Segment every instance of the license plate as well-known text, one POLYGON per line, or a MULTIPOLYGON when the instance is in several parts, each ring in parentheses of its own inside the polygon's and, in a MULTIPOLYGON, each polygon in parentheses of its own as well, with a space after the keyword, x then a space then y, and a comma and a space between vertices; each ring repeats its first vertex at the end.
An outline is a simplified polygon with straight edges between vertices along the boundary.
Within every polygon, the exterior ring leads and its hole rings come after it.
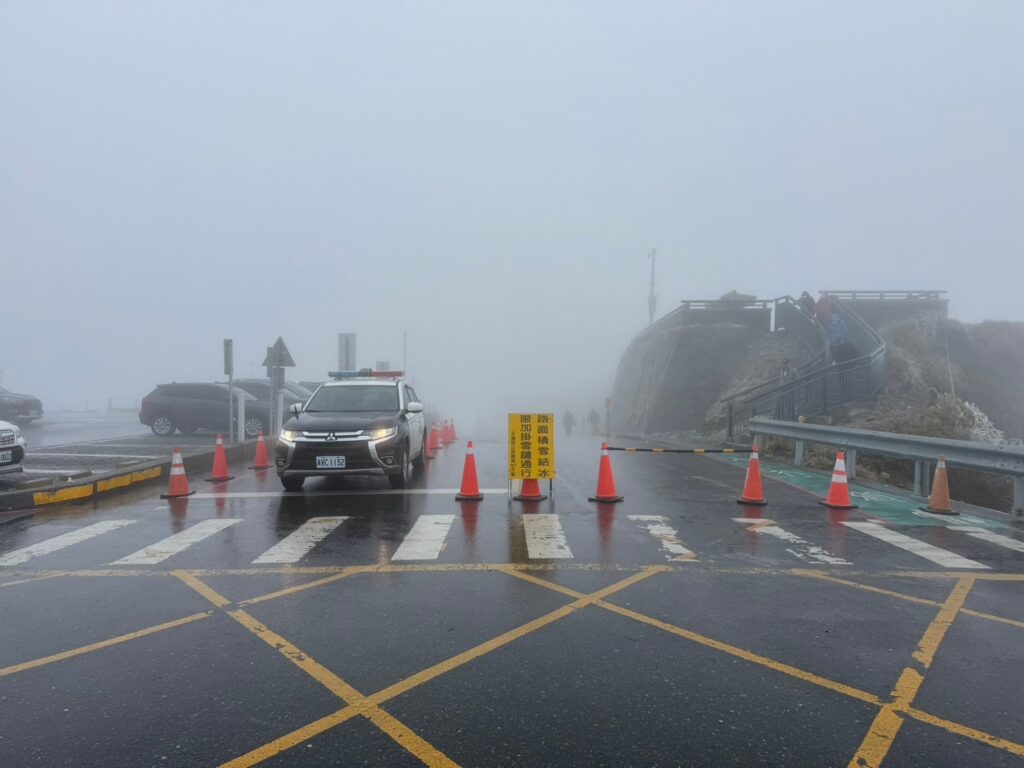
POLYGON ((0 451, 0 464, 4 464, 12 462, 13 458, 13 451, 0 451))
POLYGON ((346 456, 316 456, 316 469, 344 469, 346 465, 346 456))

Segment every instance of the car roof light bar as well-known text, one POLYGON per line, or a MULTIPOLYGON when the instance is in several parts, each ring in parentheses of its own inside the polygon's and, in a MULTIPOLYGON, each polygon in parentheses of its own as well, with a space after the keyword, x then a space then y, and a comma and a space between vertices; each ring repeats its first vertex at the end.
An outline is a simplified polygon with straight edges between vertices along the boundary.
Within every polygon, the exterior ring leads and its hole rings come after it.
POLYGON ((355 371, 329 371, 328 376, 332 379, 365 378, 400 378, 404 377, 404 371, 375 371, 368 368, 355 371))

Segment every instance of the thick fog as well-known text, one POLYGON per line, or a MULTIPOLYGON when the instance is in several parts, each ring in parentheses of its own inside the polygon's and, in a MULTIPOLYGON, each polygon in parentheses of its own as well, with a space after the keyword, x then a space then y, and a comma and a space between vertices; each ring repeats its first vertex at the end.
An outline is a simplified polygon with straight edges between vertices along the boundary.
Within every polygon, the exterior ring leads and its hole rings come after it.
POLYGON ((732 288, 766 297, 832 288, 947 288, 955 318, 1023 320, 1024 4, 1017 2, 803 3, 389 2, 4 2, 0 3, 0 366, 3 386, 40 395, 46 408, 131 405, 161 381, 221 380, 221 339, 235 339, 238 375, 261 375, 264 348, 282 335, 298 363, 291 379, 319 379, 337 365, 337 333, 356 332, 360 367, 384 360, 399 368, 408 333, 408 369, 425 400, 470 423, 516 409, 590 410, 609 395, 619 354, 646 322, 650 249, 657 247, 658 315, 687 298, 713 298, 732 288))

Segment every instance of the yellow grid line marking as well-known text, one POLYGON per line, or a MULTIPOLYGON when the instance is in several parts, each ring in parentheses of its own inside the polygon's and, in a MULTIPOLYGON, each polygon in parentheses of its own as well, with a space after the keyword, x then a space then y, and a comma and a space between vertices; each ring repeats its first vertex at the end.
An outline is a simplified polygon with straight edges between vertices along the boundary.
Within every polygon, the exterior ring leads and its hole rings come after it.
MULTIPOLYGON (((758 664, 765 662, 767 667, 877 706, 882 705, 882 701, 873 695, 828 679, 701 635, 618 606, 600 601, 596 605, 694 641, 758 664)), ((979 730, 908 707, 906 712, 915 719, 1015 754, 1024 755, 1024 746, 979 730)), ((882 593, 894 597, 941 607, 942 603, 834 578, 826 578, 826 580, 882 593)), ((573 590, 530 575, 508 570, 511 575, 564 594, 580 595, 573 590)), ((995 621, 1004 621, 1018 625, 1022 623, 962 608, 959 613, 967 613, 995 621)), ((799 575, 821 577, 820 572, 808 571, 799 575)), ((961 579, 973 577, 975 574, 965 574, 961 579)))
POLYGON ((366 699, 360 692, 280 635, 276 633, 243 609, 229 610, 228 615, 323 686, 348 704, 361 703, 366 699))
MULTIPOLYGON (((400 572, 419 573, 449 571, 494 571, 512 569, 519 571, 604 571, 636 572, 645 566, 596 563, 477 563, 452 564, 423 563, 419 564, 400 565, 298 566, 221 569, 188 569, 189 573, 199 577, 209 576, 256 575, 323 575, 340 573, 349 570, 360 573, 396 573, 400 572)), ((894 578, 913 578, 935 580, 955 580, 971 574, 978 581, 1024 581, 1024 573, 984 573, 925 571, 859 571, 843 570, 841 575, 849 577, 894 578)), ((36 577, 63 575, 77 577, 137 576, 156 577, 173 576, 173 570, 125 568, 116 570, 90 569, 60 571, 20 570, 3 571, 6 575, 36 577)), ((703 562, 699 567, 687 564, 687 569, 712 574, 783 576, 789 575, 808 576, 810 571, 798 568, 774 569, 763 567, 716 567, 703 562)), ((831 575, 826 570, 817 575, 831 575)))
POLYGON ((1018 743, 1000 738, 971 727, 935 716, 910 706, 906 711, 907 715, 919 721, 964 737, 970 738, 993 747, 1007 751, 1018 756, 1024 757, 1024 744, 1018 743))
POLYGON ((256 765, 300 744, 305 742, 330 729, 362 714, 361 710, 355 707, 348 706, 321 718, 225 763, 221 764, 220 768, 245 768, 256 765))
MULTIPOLYGON (((883 595, 918 604, 939 607, 943 604, 939 601, 910 595, 832 576, 819 572, 801 570, 793 575, 809 577, 824 581, 883 595)), ((987 620, 1021 628, 1024 628, 1024 622, 964 607, 960 609, 960 613, 987 620)))
POLYGON ((183 571, 174 571, 173 575, 214 605, 219 608, 223 608, 231 604, 232 601, 221 595, 189 572, 183 571))
POLYGON ((347 570, 315 580, 276 591, 241 601, 237 605, 244 606, 254 605, 271 600, 290 595, 309 589, 335 582, 361 572, 353 569, 347 569, 347 570))
MULTIPOLYGON (((363 715, 401 746, 430 768, 458 768, 457 764, 392 716, 378 708, 352 686, 283 637, 273 631, 242 609, 226 611, 229 616, 288 660, 352 708, 355 714, 363 715)), ((216 606, 222 608, 232 603, 220 594, 190 573, 178 571, 174 575, 216 606)), ((333 726, 342 721, 340 711, 334 719, 327 719, 333 726)), ((237 765, 252 765, 256 763, 238 763, 241 757, 231 762, 237 765)), ((337 579, 348 574, 338 574, 337 579)))
MULTIPOLYGON (((849 763, 849 768, 880 768, 894 741, 904 721, 903 716, 911 706, 924 680, 923 674, 910 667, 905 667, 891 693, 891 700, 883 705, 873 721, 859 748, 849 763)), ((963 606, 975 580, 973 575, 965 575, 960 578, 934 618, 927 627, 912 656, 926 671, 930 666, 936 653, 957 614, 963 606)))
POLYGON ((31 582, 51 579, 67 575, 72 572, 56 572, 24 578, 0 584, 0 588, 18 585, 31 582))
MULTIPOLYGON (((254 765, 308 740, 357 714, 369 717, 369 711, 381 712, 386 717, 391 717, 377 706, 435 678, 554 622, 595 601, 601 596, 613 594, 657 573, 671 570, 666 566, 653 566, 590 595, 581 595, 579 599, 433 666, 408 677, 364 699, 281 737, 225 764, 221 768, 240 768, 254 765)), ((404 741, 409 735, 396 732, 387 734, 423 760, 424 756, 416 753, 404 741)))
MULTIPOLYGON (((622 582, 588 596, 557 584, 531 576, 525 571, 590 570, 633 570, 633 567, 597 564, 508 564, 432 564, 397 566, 365 566, 220 570, 156 571, 151 570, 14 572, 35 574, 28 578, 4 584, 0 587, 60 576, 157 576, 238 575, 328 573, 338 577, 358 573, 469 571, 500 571, 634 619, 666 630, 717 649, 786 673, 797 672, 800 678, 859 700, 885 706, 873 695, 666 623, 594 598, 601 592, 618 591, 630 585, 622 582)), ((350 705, 229 762, 226 766, 254 765, 358 715, 366 715, 365 706, 350 705)), ((903 713, 917 720, 1015 754, 1024 755, 1024 745, 925 712, 906 705, 903 713)), ((100 649, 210 616, 212 612, 198 614, 51 656, 2 669, 0 675, 9 674, 100 649)), ((762 568, 729 569, 706 569, 719 573, 809 576, 921 604, 941 605, 937 602, 801 569, 775 571, 762 568)), ((1023 581, 1024 574, 984 574, 900 571, 892 572, 843 572, 848 575, 942 579, 954 578, 974 581, 1023 581)), ((961 605, 959 612, 985 619, 1024 627, 1022 622, 965 608, 961 605)), ((567 604, 549 615, 560 614, 544 622, 543 626, 571 612, 567 604)), ((653 566, 651 573, 678 570, 669 566, 653 566)), ((624 581, 634 583, 649 574, 642 571, 624 581)), ((472 659, 510 642, 513 638, 472 656, 472 659)), ((270 599, 286 592, 282 590, 252 600, 270 599)), ((438 671, 415 683, 419 685, 442 673, 438 671)), ((397 695, 416 686, 408 685, 392 695, 397 695)), ((217 594, 226 606, 231 602, 217 594)), ((548 618, 540 617, 529 625, 548 618)), ((370 698, 377 700, 382 691, 370 698)), ((406 680, 420 677, 417 673, 406 680)), ((466 657, 461 664, 472 660, 466 657)))
POLYGON ((579 593, 579 599, 522 625, 406 678, 369 697, 370 702, 379 704, 422 684, 531 633, 607 596, 627 588, 655 574, 669 570, 666 566, 653 566, 589 595, 579 593))
POLYGON ((795 667, 697 633, 614 604, 600 601, 595 604, 612 612, 700 644, 770 669, 868 703, 881 706, 882 701, 875 695, 795 667))
POLYGON ((157 633, 203 619, 213 615, 213 611, 205 611, 108 639, 26 662, 6 667, 0 669, 0 677, 47 665, 53 663, 157 633))

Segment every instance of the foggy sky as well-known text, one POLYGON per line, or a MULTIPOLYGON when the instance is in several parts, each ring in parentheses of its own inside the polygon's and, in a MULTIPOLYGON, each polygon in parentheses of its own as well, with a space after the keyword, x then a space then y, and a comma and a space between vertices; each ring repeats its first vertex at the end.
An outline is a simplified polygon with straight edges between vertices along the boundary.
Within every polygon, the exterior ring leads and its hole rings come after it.
POLYGON ((221 338, 234 337, 239 375, 258 374, 265 346, 283 335, 300 366, 289 378, 320 378, 336 364, 336 333, 359 333, 359 365, 401 361, 403 329, 409 331, 409 367, 424 399, 472 421, 480 410, 591 408, 608 395, 621 350, 647 322, 648 250, 658 247, 659 315, 686 298, 713 298, 732 288, 766 297, 825 288, 937 288, 950 290, 954 317, 1021 320, 1024 177, 1024 2, 763 3, 433 2, 0 2, 0 8, 0 362, 5 386, 42 395, 48 408, 103 400, 129 405, 159 382, 220 379, 221 338))

